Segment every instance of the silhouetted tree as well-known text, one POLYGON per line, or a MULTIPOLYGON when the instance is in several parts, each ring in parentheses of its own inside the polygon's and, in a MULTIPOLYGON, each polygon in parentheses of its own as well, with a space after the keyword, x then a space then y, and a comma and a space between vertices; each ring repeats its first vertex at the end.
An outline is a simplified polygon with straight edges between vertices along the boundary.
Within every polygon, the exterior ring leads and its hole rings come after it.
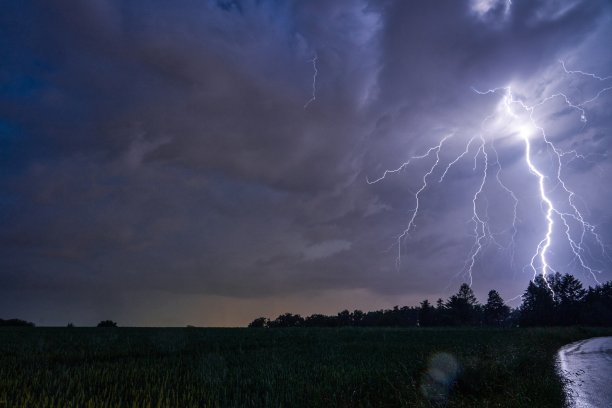
POLYGON ((435 326, 439 326, 450 325, 451 321, 448 312, 448 310, 442 298, 439 298, 436 302, 435 316, 434 323, 435 326))
POLYGON ((356 326, 361 326, 365 317, 365 313, 363 311, 359 310, 354 310, 352 314, 352 316, 353 324, 356 326))
POLYGON ((589 325, 612 327, 612 282, 608 282, 601 285, 598 285, 593 288, 589 288, 584 298, 580 319, 581 323, 589 325))
POLYGON ((555 323, 562 325, 575 325, 579 323, 583 301, 587 292, 584 289, 580 281, 568 273, 562 276, 558 272, 555 276, 553 287, 556 311, 555 314, 556 319, 555 323))
POLYGON ((108 328, 109 327, 117 327, 117 323, 111 320, 104 320, 100 322, 99 322, 97 326, 98 327, 104 327, 108 328))
POLYGON ((520 323, 521 312, 521 308, 520 307, 516 307, 516 308, 511 309, 510 313, 506 321, 508 327, 519 327, 520 323))
POLYGON ((337 327, 339 324, 337 316, 328 316, 321 314, 313 314, 313 315, 306 317, 303 325, 306 327, 337 327))
POLYGON ((366 326, 373 327, 378 326, 382 326, 383 324, 383 311, 379 310, 380 311, 370 311, 365 314, 363 321, 363 325, 366 326))
POLYGON ((247 326, 250 328, 262 328, 266 327, 268 323, 268 319, 264 317, 260 317, 255 319, 247 326))
POLYGON ((407 327, 416 326, 418 322, 419 318, 419 308, 413 307, 404 306, 399 309, 400 318, 399 319, 401 327, 407 327))
POLYGON ((276 328, 285 327, 299 327, 303 325, 304 319, 298 314, 285 313, 285 314, 278 316, 275 320, 268 323, 268 327, 276 328))
POLYGON ((529 283, 525 292, 522 296, 523 302, 521 306, 521 313, 519 322, 521 326, 549 326, 553 324, 554 310, 555 305, 551 289, 544 278, 539 274, 534 280, 529 283))
POLYGON ((347 310, 343 310, 337 314, 337 321, 339 326, 351 326, 352 324, 352 318, 351 313, 347 310))
POLYGON ((487 302, 484 306, 484 323, 488 325, 499 326, 507 319, 510 313, 510 309, 504 302, 502 298, 497 291, 491 290, 488 294, 487 302))
POLYGON ((457 325, 468 325, 477 323, 477 308, 476 310, 477 300, 472 290, 468 284, 465 283, 460 286, 459 292, 455 295, 451 296, 446 305, 452 324, 457 325))
POLYGON ((432 307, 427 298, 420 303, 419 314, 419 318, 418 322, 420 326, 424 327, 433 326, 435 322, 435 315, 436 311, 434 307, 432 307))
POLYGON ((558 272, 549 276, 545 279, 541 276, 537 276, 529 285, 523 297, 523 303, 520 309, 520 325, 527 326, 574 325, 578 324, 595 325, 605 325, 612 326, 612 282, 607 283, 585 290, 580 281, 570 274, 562 275, 558 272))
POLYGON ((397 305, 393 307, 393 309, 384 311, 384 326, 393 327, 398 327, 402 326, 402 314, 400 309, 397 305))

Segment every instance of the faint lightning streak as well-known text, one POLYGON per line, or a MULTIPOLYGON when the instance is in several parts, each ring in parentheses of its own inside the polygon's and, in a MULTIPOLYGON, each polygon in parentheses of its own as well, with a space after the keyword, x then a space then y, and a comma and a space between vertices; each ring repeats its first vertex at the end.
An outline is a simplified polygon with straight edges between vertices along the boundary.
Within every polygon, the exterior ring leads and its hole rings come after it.
POLYGON ((415 196, 416 204, 412 211, 412 216, 405 231, 400 235, 400 238, 406 235, 414 226, 414 222, 418 214, 419 208, 419 198, 421 192, 427 188, 427 178, 431 175, 438 165, 440 160, 439 154, 443 143, 451 136, 445 136, 440 142, 434 149, 436 158, 435 162, 428 172, 425 173, 422 180, 423 182, 422 186, 416 191, 415 196))
POLYGON ((589 73, 579 70, 569 70, 567 69, 564 61, 562 60, 558 60, 566 74, 578 74, 596 79, 600 81, 605 81, 611 79, 612 79, 612 76, 602 77, 595 75, 597 74, 589 73))
MULTIPOLYGON (((612 90, 612 85, 599 90, 595 96, 580 103, 576 105, 577 104, 572 103, 566 95, 562 93, 555 94, 545 99, 537 105, 533 107, 541 105, 545 103, 549 100, 553 98, 560 97, 564 98, 565 101, 568 106, 579 111, 581 115, 581 121, 585 123, 587 122, 586 114, 584 109, 584 105, 591 103, 595 101, 603 94, 608 91, 612 90)), ((592 78, 601 82, 607 81, 612 79, 612 76, 602 77, 595 74, 582 71, 578 70, 567 70, 564 60, 559 60, 559 64, 560 63, 565 73, 569 75, 580 75, 592 78)))
POLYGON ((517 212, 519 201, 514 192, 503 183, 500 176, 502 169, 498 153, 493 143, 492 142, 491 147, 495 155, 497 167, 496 178, 499 185, 509 194, 513 201, 513 217, 511 229, 512 233, 508 247, 510 249, 511 265, 512 267, 514 265, 515 245, 516 245, 515 241, 517 233, 518 233, 517 224, 518 219, 517 212))
POLYGON ((384 179, 388 174, 397 173, 407 166, 413 160, 426 158, 430 156, 432 152, 435 152, 435 162, 424 175, 422 179, 422 186, 414 193, 415 205, 411 211, 412 215, 407 226, 401 234, 397 237, 398 253, 396 261, 396 265, 399 271, 401 264, 401 242, 409 233, 411 229, 415 227, 415 220, 419 212, 420 200, 420 195, 422 191, 426 189, 428 185, 427 180, 437 167, 440 161, 440 151, 444 142, 452 136, 452 134, 443 137, 437 145, 430 148, 422 155, 412 157, 397 168, 393 170, 386 170, 381 177, 373 181, 369 181, 366 177, 366 182, 369 184, 374 184, 384 179))
POLYGON ((473 283, 473 270, 476 260, 476 259, 481 252, 483 247, 482 241, 487 237, 487 223, 481 219, 478 213, 477 202, 482 192, 487 180, 488 166, 488 155, 486 151, 485 140, 483 136, 480 136, 481 143, 474 159, 475 163, 474 170, 476 167, 476 160, 481 151, 484 158, 484 163, 482 177, 477 191, 474 195, 472 200, 473 208, 473 213, 472 220, 474 223, 474 236, 475 240, 467 259, 464 268, 468 275, 470 282, 470 287, 473 283))
POLYGON ((304 106, 305 110, 310 104, 316 100, 316 81, 318 73, 317 65, 318 55, 315 53, 313 57, 309 62, 311 62, 313 66, 313 70, 312 91, 312 95, 310 99, 308 100, 304 106))
MULTIPOLYGON (((488 201, 484 218, 479 215, 477 202, 487 181, 487 175, 489 167, 489 158, 486 149, 486 141, 482 135, 477 138, 481 141, 474 157, 474 164, 473 171, 476 171, 478 157, 482 153, 484 160, 484 166, 481 181, 478 190, 473 197, 473 215, 471 220, 474 224, 474 243, 465 262, 463 270, 468 275, 470 282, 470 286, 473 282, 473 270, 477 257, 481 253, 483 246, 483 240, 488 238, 499 247, 503 247, 495 240, 495 234, 491 232, 490 226, 488 222, 488 201)), ((499 175, 501 168, 496 150, 492 147, 496 155, 498 168, 496 175, 496 179, 502 188, 510 194, 515 201, 514 207, 513 234, 511 240, 511 245, 514 245, 514 238, 516 234, 516 209, 518 202, 514 193, 501 182, 499 175)), ((471 145, 477 137, 473 136, 468 142, 463 152, 459 155, 447 165, 438 182, 442 182, 451 168, 468 153, 471 145)), ((483 124, 491 117, 486 117, 483 124)), ((512 258, 513 256, 513 246, 512 248, 512 258)))
POLYGON ((452 161, 447 165, 443 173, 439 179, 438 182, 442 182, 444 179, 446 175, 452 166, 454 165, 467 154, 468 154, 471 143, 475 140, 473 136, 466 145, 466 147, 464 151, 452 161))
POLYGON ((510 13, 512 5, 512 0, 506 0, 506 4, 505 6, 504 13, 506 16, 510 13))
POLYGON ((443 138, 439 144, 428 149, 424 154, 410 157, 407 161, 401 164, 398 168, 390 170, 385 170, 382 176, 372 181, 371 181, 366 177, 367 184, 374 184, 386 178, 387 175, 399 172, 409 165, 413 160, 423 159, 427 157, 434 151, 440 148, 442 143, 453 135, 448 135, 443 138))

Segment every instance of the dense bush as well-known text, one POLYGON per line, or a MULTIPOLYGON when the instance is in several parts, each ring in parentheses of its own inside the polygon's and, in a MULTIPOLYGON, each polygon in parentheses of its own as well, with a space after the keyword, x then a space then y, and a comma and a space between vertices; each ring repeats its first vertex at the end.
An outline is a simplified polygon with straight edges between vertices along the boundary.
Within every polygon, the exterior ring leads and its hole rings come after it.
POLYGON ((117 323, 111 320, 104 320, 100 322, 99 322, 97 326, 98 327, 117 327, 117 323))

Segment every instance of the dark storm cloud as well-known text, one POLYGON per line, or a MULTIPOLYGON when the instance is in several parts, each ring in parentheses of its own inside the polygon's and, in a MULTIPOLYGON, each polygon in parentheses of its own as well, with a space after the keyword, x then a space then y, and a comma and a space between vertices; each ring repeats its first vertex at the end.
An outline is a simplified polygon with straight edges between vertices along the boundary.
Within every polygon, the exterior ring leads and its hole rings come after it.
MULTIPOLYGON (((335 294, 366 290, 384 299, 392 295, 445 295, 447 283, 462 280, 456 274, 470 246, 465 227, 476 179, 469 163, 449 173, 447 184, 433 186, 417 223, 419 232, 403 248, 402 271, 394 269, 395 248, 387 251, 404 226, 426 163, 373 186, 364 182, 401 163, 450 133, 456 134, 443 158, 459 153, 498 99, 480 96, 471 91, 522 81, 539 88, 556 86, 555 77, 546 76, 559 59, 580 54, 574 66, 598 70, 610 67, 610 59, 590 58, 609 38, 610 7, 603 1, 514 1, 508 11, 504 1, 379 2, 155 1, 143 7, 141 3, 97 0, 56 5, 10 4, 0 16, 1 81, 0 106, 0 189, 0 282, 5 296, 1 306, 12 313, 47 308, 46 322, 63 322, 65 311, 79 309, 74 318, 88 321, 108 309, 135 323, 155 320, 129 310, 141 310, 147 292, 161 293, 177 316, 184 312, 180 296, 229 296, 237 300, 302 296, 312 290, 335 294), (316 99, 304 108, 312 93, 313 57, 317 56, 316 99), (114 310, 95 294, 102 289, 117 306, 114 310)), ((593 106, 590 128, 581 134, 566 132, 567 146, 599 154, 589 166, 574 163, 577 177, 593 177, 598 168, 607 173, 609 111, 593 106)), ((499 153, 506 170, 521 175, 520 149, 511 145, 499 153)), ((481 291, 510 282, 510 273, 488 274, 482 269, 481 291)), ((597 195, 592 206, 598 222, 610 223, 597 195)), ((508 199, 499 195, 490 204, 503 208, 508 199)), ((509 176, 508 185, 522 184, 519 176, 509 176)), ((527 280, 517 280, 512 286, 521 290, 527 280)))

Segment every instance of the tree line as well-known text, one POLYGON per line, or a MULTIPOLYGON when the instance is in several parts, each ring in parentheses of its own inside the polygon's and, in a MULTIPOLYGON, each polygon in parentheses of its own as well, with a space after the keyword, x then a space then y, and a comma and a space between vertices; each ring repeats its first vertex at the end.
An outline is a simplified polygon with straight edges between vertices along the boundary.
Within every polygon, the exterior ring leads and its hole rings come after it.
MULTIPOLYGON (((19 319, 14 318, 12 319, 0 319, 0 327, 35 327, 34 323, 19 319)), ((96 327, 117 327, 117 323, 111 320, 104 320, 99 322, 96 327)), ((73 323, 68 323, 67 328, 73 328, 75 327, 73 323)))
POLYGON ((35 327, 34 323, 26 321, 19 319, 14 318, 12 319, 0 319, 0 327, 35 327))
POLYGON ((345 310, 334 315, 313 314, 304 318, 298 314, 285 313, 272 320, 264 317, 256 318, 247 326, 253 328, 312 327, 397 327, 474 326, 514 327, 587 325, 592 326, 612 326, 612 281, 585 289, 580 281, 570 274, 562 275, 558 272, 545 278, 540 275, 530 282, 522 297, 522 305, 513 309, 508 306, 496 290, 489 291, 486 303, 480 304, 469 285, 465 283, 460 286, 458 292, 445 301, 440 298, 433 305, 426 298, 417 306, 396 306, 391 309, 365 312, 358 310, 351 312, 345 310))

